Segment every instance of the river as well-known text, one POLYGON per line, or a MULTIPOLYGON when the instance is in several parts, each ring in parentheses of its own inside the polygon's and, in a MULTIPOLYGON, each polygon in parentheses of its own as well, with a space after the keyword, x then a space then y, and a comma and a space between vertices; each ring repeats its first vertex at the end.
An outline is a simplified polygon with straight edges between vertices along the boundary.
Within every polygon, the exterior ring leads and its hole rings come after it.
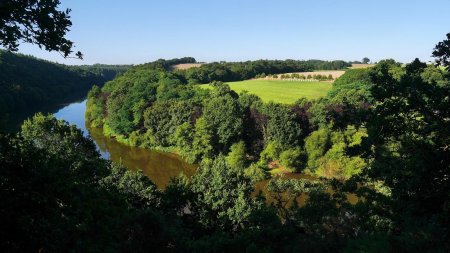
POLYGON ((135 147, 131 147, 118 142, 115 139, 106 137, 102 134, 102 130, 93 128, 87 127, 85 122, 86 100, 80 102, 76 102, 69 104, 57 111, 54 115, 57 119, 62 119, 70 123, 75 125, 82 130, 85 136, 91 136, 103 158, 122 163, 129 169, 134 170, 141 170, 156 184, 158 188, 165 188, 171 178, 179 175, 182 173, 188 176, 192 176, 195 171, 195 166, 187 163, 180 157, 174 154, 156 151, 135 147))
MULTIPOLYGON (((85 136, 91 136, 103 158, 122 163, 129 169, 134 170, 141 170, 155 183, 158 188, 162 189, 166 187, 172 177, 178 176, 182 173, 190 177, 195 173, 196 166, 186 162, 179 156, 175 154, 150 150, 137 147, 131 147, 118 142, 113 138, 105 137, 102 132, 102 129, 88 127, 85 122, 86 100, 75 102, 66 105, 53 114, 57 119, 62 119, 70 123, 75 125, 82 130, 85 136)), ((267 191, 266 186, 269 180, 265 180, 255 184, 255 194, 261 191, 268 197, 268 202, 270 202, 271 198, 267 191)), ((285 178, 302 178, 314 180, 314 177, 299 173, 285 174, 285 178)), ((307 194, 303 194, 296 199, 300 206, 304 204, 307 198, 307 194)), ((350 203, 356 203, 358 200, 354 194, 348 194, 347 196, 350 203)))

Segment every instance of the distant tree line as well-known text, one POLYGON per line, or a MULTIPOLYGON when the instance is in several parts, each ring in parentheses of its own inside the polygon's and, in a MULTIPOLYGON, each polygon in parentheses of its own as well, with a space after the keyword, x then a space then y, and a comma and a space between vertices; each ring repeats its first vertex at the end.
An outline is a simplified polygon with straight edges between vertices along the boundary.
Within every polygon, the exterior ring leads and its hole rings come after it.
POLYGON ((103 79, 107 81, 114 79, 117 75, 121 74, 127 71, 132 65, 116 65, 98 64, 95 64, 91 65, 77 65, 69 66, 70 69, 81 73, 85 72, 86 73, 90 73, 102 78, 103 79))
POLYGON ((310 74, 306 75, 299 73, 293 73, 291 74, 287 73, 279 75, 265 75, 265 73, 264 73, 260 75, 256 75, 255 78, 264 78, 266 77, 276 79, 286 79, 303 80, 307 80, 326 81, 330 81, 334 80, 332 74, 327 75, 317 74, 310 74))
POLYGON ((294 72, 304 72, 318 70, 335 70, 344 69, 352 65, 343 61, 331 61, 309 60, 305 61, 289 60, 256 60, 258 61, 234 62, 215 62, 201 65, 200 67, 192 68, 185 70, 177 70, 179 74, 183 75, 186 80, 191 83, 209 83, 213 81, 220 81, 224 82, 245 80, 253 78, 264 73, 266 75, 270 75, 294 72))
POLYGON ((117 75, 125 72, 131 66, 119 65, 67 66, 38 59, 34 57, 16 54, 1 50, 0 53, 0 114, 4 120, 10 114, 26 111, 35 111, 41 106, 68 101, 67 98, 82 98, 91 87, 95 84, 102 86, 104 82, 112 79, 117 75))

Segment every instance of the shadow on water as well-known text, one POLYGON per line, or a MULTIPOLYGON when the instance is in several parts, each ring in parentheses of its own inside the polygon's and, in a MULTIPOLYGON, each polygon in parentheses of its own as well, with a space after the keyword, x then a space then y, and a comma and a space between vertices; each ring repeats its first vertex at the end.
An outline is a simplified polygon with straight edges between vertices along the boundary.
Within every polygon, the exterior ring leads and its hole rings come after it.
POLYGON ((150 150, 137 147, 131 147, 121 143, 112 138, 104 136, 101 128, 91 128, 86 126, 85 118, 86 104, 86 99, 84 101, 73 103, 61 109, 54 114, 56 118, 65 120, 71 124, 74 124, 83 131, 85 136, 90 135, 97 146, 103 158, 116 162, 120 162, 129 169, 134 170, 141 170, 156 184, 158 188, 165 188, 172 177, 176 177, 182 173, 189 177, 193 175, 197 166, 185 162, 182 158, 174 154, 150 150))
MULTIPOLYGON (((36 113, 40 112, 44 114, 56 114, 60 111, 72 106, 73 104, 77 104, 85 102, 85 95, 76 94, 66 99, 65 98, 64 102, 51 104, 52 105, 41 106, 37 106, 28 110, 19 111, 15 112, 5 115, 0 115, 1 119, 0 120, 0 131, 10 133, 14 133, 19 131, 22 124, 26 119, 33 117, 36 113)), ((82 116, 83 121, 84 119, 84 110, 82 116)), ((77 116, 80 117, 80 115, 77 116)))
POLYGON ((182 173, 189 177, 195 174, 196 166, 185 162, 182 158, 174 154, 150 150, 137 147, 131 147, 118 142, 115 139, 103 136, 102 129, 96 128, 89 128, 89 132, 92 138, 96 143, 99 149, 103 154, 107 153, 108 158, 113 161, 123 163, 128 169, 135 170, 141 170, 156 184, 158 188, 165 188, 172 177, 176 177, 182 173))
MULTIPOLYGON (((261 192, 266 198, 267 203, 270 204, 274 202, 274 196, 268 191, 267 186, 270 180, 270 179, 255 183, 255 189, 253 195, 255 196, 261 192)), ((307 174, 301 173, 288 173, 282 175, 282 179, 304 179, 311 180, 313 181, 318 179, 313 176, 307 174)), ((308 193, 303 193, 295 199, 298 205, 299 206, 303 206, 307 203, 308 197, 308 193)), ((348 193, 347 198, 348 202, 352 204, 356 204, 359 200, 355 193, 348 193)), ((287 195, 282 195, 284 200, 288 200, 287 195)), ((328 189, 325 191, 331 194, 332 190, 328 189)), ((288 203, 289 207, 292 203, 288 203)))

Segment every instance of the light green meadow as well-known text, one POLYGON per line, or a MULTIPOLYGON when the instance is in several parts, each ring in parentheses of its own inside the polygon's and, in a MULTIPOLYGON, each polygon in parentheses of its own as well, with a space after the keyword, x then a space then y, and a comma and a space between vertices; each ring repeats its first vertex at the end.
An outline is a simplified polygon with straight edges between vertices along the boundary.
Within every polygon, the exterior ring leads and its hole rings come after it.
MULTIPOLYGON (((330 82, 312 82, 298 81, 276 80, 253 79, 255 80, 250 80, 235 82, 228 82, 230 88, 238 93, 245 90, 260 97, 265 102, 273 101, 278 103, 291 104, 300 98, 315 99, 325 96, 333 86, 330 82)), ((208 84, 204 84, 200 87, 211 88, 208 84)))

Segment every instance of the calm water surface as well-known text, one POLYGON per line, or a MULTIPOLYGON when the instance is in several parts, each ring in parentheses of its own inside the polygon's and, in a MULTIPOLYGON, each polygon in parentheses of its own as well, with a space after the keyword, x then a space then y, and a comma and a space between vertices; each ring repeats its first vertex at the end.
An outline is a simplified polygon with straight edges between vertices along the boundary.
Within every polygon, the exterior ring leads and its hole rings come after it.
POLYGON ((103 158, 117 162, 121 162, 128 168, 132 170, 141 170, 160 188, 164 188, 172 177, 178 176, 182 173, 188 176, 192 176, 195 171, 195 166, 187 163, 180 157, 174 154, 155 151, 145 149, 136 147, 131 147, 118 142, 112 138, 105 137, 102 133, 102 129, 89 128, 86 126, 84 117, 86 108, 86 99, 85 101, 72 103, 61 109, 54 114, 56 118, 65 120, 72 124, 74 124, 83 131, 85 136, 90 135, 96 144, 103 158))

